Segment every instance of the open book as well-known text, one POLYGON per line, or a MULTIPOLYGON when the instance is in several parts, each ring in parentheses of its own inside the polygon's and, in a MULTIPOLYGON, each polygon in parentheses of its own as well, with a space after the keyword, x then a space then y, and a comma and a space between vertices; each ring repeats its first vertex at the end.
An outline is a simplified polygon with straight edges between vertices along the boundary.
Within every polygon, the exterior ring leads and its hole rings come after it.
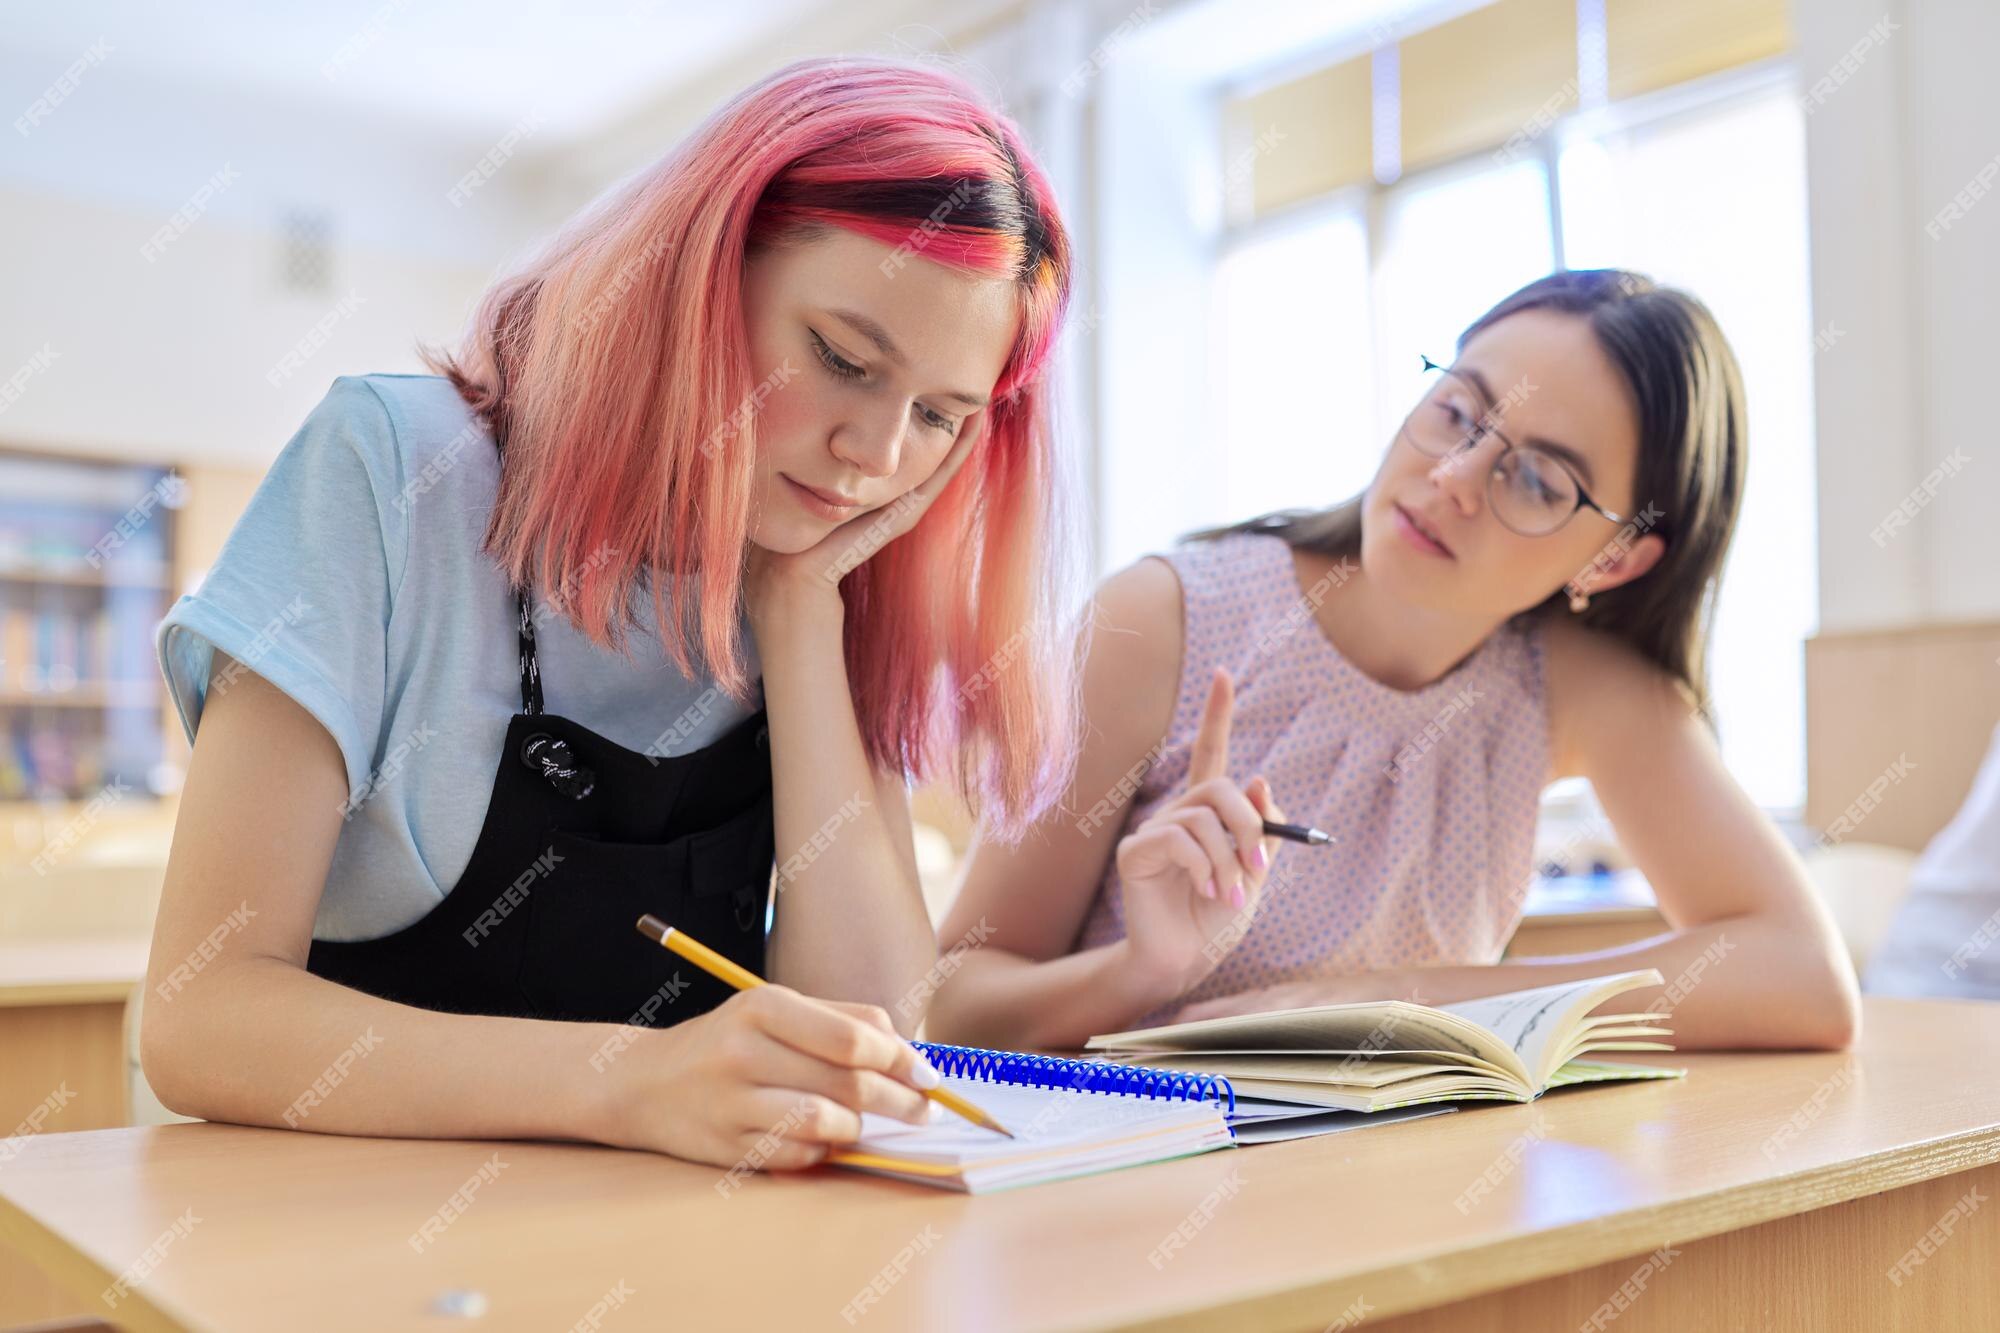
POLYGON ((1580 1083, 1677 1077, 1686 1071, 1587 1059, 1605 1051, 1671 1051, 1670 1032, 1661 1013, 1591 1015, 1593 1009, 1623 992, 1663 984, 1660 972, 1648 969, 1431 1007, 1403 1001, 1349 1003, 1218 1018, 1092 1037, 1086 1049, 1123 1064, 1170 1066, 1228 1078, 1240 1103, 1309 1106, 1368 1113, 1429 1102, 1472 1100, 1529 1101, 1551 1088, 1580 1083))

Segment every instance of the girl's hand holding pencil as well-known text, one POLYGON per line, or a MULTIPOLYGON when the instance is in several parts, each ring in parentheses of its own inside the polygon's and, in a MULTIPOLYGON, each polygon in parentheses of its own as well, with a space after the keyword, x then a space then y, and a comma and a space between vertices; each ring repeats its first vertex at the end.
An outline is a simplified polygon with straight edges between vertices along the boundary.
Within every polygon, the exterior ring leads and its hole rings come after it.
POLYGON ((939 1075, 897 1031, 878 1006, 814 999, 779 985, 758 985, 732 996, 713 1011, 661 1030, 645 1030, 596 1076, 611 1080, 600 1104, 606 1123, 600 1141, 727 1167, 744 1164, 763 1169, 794 1169, 816 1165, 833 1149, 856 1141, 864 1110, 915 1124, 928 1123, 940 1113, 926 1093, 939 1085, 939 1075))
MULTIPOLYGON (((649 913, 640 917, 635 926, 641 934, 739 991, 769 988, 769 984, 740 964, 649 913)), ((935 1119, 938 1105, 981 1127, 1011 1139, 1013 1134, 980 1107, 944 1086, 938 1073, 919 1057, 910 1079, 932 1103, 927 1119, 935 1119)), ((884 1011, 874 1006, 827 1002, 874 1023, 895 1035, 884 1011)))

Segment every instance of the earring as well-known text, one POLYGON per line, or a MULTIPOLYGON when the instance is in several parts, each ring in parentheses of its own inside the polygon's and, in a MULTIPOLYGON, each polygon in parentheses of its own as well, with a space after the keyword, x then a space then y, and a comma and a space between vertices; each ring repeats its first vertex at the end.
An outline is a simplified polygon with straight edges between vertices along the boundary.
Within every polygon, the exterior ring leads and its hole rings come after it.
POLYGON ((1581 591, 1572 591, 1569 601, 1570 610, 1575 613, 1582 613, 1589 605, 1589 594, 1581 591))

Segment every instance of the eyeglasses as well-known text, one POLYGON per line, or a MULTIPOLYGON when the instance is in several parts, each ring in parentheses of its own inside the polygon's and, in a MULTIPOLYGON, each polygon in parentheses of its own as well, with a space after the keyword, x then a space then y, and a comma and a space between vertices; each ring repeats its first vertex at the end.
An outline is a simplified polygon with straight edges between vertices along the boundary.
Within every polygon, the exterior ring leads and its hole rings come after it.
POLYGON ((1592 499, 1570 466, 1554 454, 1532 446, 1519 446, 1488 420, 1495 408, 1471 378, 1423 357, 1424 372, 1437 372, 1423 397, 1401 426, 1398 435, 1425 456, 1442 459, 1475 448, 1489 433, 1504 444, 1487 479, 1487 501, 1495 517, 1506 527, 1523 536, 1549 535, 1563 526, 1580 508, 1592 509, 1616 525, 1627 521, 1592 499))

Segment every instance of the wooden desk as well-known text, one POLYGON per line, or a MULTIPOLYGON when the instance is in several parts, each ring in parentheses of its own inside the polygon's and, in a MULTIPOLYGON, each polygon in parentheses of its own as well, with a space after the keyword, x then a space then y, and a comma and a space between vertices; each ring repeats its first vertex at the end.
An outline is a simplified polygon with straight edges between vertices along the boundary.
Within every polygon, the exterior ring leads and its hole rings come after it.
POLYGON ((1893 1285, 1887 1274, 1972 1189, 2000 1198, 2000 1007, 1871 998, 1858 1054, 1687 1056, 1688 1079, 1596 1089, 1302 1142, 1243 1149, 975 1199, 838 1172, 752 1179, 732 1196, 718 1192, 719 1171, 656 1157, 581 1146, 348 1139, 205 1124, 36 1137, 0 1170, 0 1235, 91 1300, 153 1246, 158 1263, 113 1314, 145 1329, 565 1329, 596 1316, 602 1329, 976 1329, 1128 1327, 1325 1329, 1349 1313, 1370 1329, 1578 1329, 1601 1310, 1600 1326, 1629 1330, 1990 1328, 2000 1300, 2000 1203, 1975 1204, 1942 1245, 1893 1285), (466 1208, 420 1251, 409 1240, 497 1156, 466 1208), (483 1319, 443 1321, 426 1309, 453 1287, 484 1293, 483 1319), (1607 1305, 1628 1280, 1644 1290, 1622 1311, 1607 1305))
POLYGON ((1633 869, 1605 877, 1580 876, 1537 880, 1528 892, 1521 920, 1503 955, 1509 959, 1577 954, 1619 947, 1661 934, 1670 929, 1659 912, 1649 884, 1633 869))
POLYGON ((44 1129, 80 1130, 128 1124, 123 1027, 126 1000, 145 974, 150 941, 143 938, 111 938, 95 940, 46 940, 0 944, 0 1084, 0 1132, 8 1132, 53 1097, 61 1109, 36 1117, 44 1129))
MULTIPOLYGON (((150 940, 135 935, 77 939, 40 939, 0 942, 0 1134, 10 1134, 26 1123, 40 1131, 78 1131, 129 1125, 124 1024, 128 996, 145 975, 150 940)), ((56 1317, 80 1307, 9 1253, 0 1253, 0 1327, 21 1319, 56 1317)))
POLYGON ((1503 953, 1506 959, 1571 955, 1621 947, 1660 935, 1671 929, 1656 907, 1609 906, 1601 908, 1545 912, 1524 916, 1503 953))
POLYGON ((0 942, 0 1007, 112 1003, 124 1004, 132 988, 145 976, 150 943, 146 936, 121 936, 98 938, 33 940, 0 942))

